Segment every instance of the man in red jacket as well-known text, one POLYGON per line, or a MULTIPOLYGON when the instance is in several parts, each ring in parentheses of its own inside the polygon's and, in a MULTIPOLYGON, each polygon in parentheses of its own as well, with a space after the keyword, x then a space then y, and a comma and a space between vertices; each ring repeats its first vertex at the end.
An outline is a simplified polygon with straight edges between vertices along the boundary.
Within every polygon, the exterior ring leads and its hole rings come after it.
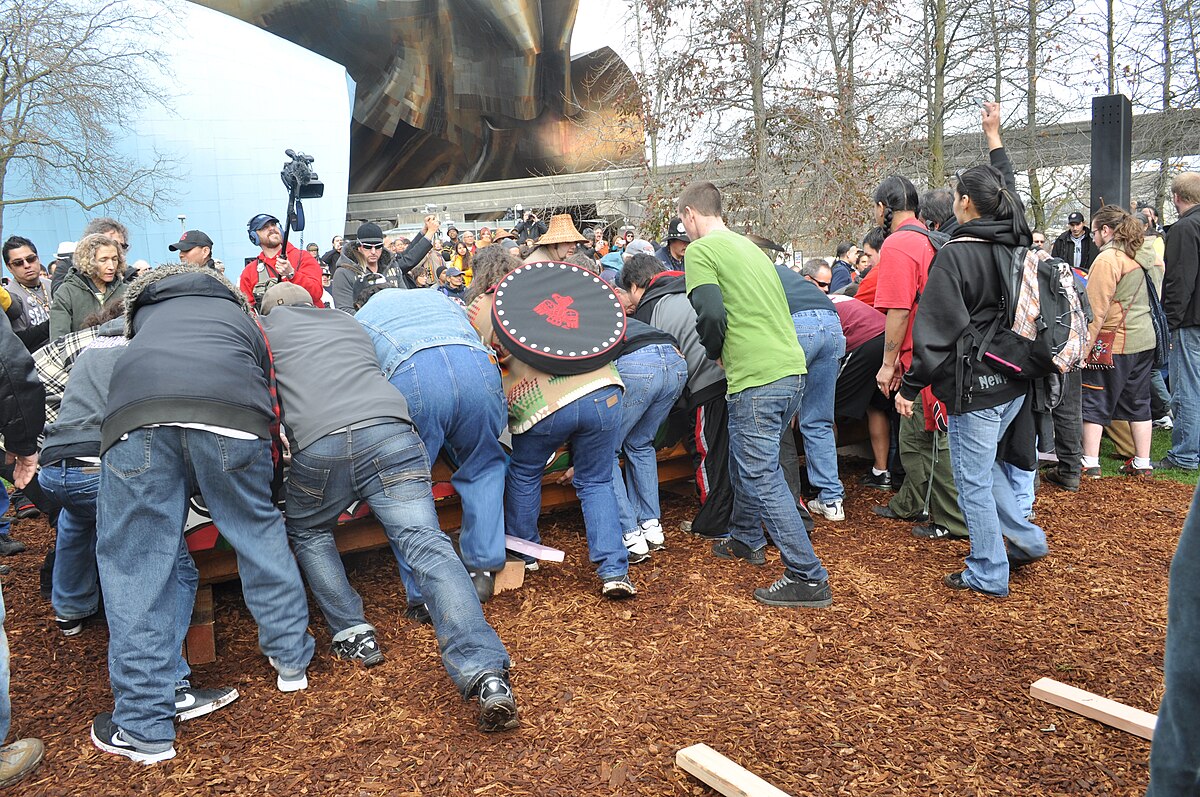
POLYGON ((310 253, 288 244, 285 258, 279 258, 283 245, 283 236, 278 219, 268 214, 257 214, 248 223, 247 228, 250 241, 260 246, 261 250, 258 256, 246 266, 239 279, 239 288, 253 307, 257 307, 257 302, 270 286, 283 282, 292 282, 305 289, 313 298, 316 306, 320 307, 323 293, 320 264, 310 253))

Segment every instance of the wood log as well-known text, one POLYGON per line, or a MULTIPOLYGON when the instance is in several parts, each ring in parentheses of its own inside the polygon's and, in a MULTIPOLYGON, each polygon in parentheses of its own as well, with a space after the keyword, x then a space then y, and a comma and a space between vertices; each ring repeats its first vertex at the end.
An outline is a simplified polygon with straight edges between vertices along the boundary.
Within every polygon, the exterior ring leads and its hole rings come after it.
POLYGON ((184 658, 192 665, 210 663, 216 661, 213 600, 212 587, 208 585, 198 586, 191 620, 184 644, 184 658))
POLYGON ((702 742, 680 750, 676 753, 676 765, 683 769, 727 797, 790 797, 786 793, 718 752, 702 742))
POLYGON ((1049 678, 1041 678, 1030 686, 1030 696, 1149 740, 1152 739, 1157 719, 1155 715, 1049 678))

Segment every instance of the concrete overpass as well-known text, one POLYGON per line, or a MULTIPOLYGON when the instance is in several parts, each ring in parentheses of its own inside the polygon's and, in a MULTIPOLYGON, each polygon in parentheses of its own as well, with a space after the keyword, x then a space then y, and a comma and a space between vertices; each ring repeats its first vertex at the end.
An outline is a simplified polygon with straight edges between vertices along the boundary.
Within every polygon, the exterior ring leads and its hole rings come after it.
MULTIPOLYGON (((640 167, 615 167, 600 171, 349 195, 346 232, 351 235, 362 220, 403 224, 419 224, 428 205, 458 221, 484 217, 495 218, 495 214, 517 205, 528 208, 596 206, 597 213, 604 217, 631 218, 641 217, 649 186, 646 171, 640 167)), ((1017 169, 1025 169, 1030 164, 1053 166, 1090 163, 1091 121, 1085 120, 1045 126, 1031 142, 1019 128, 1005 131, 1006 146, 1017 169)), ((1170 157, 1200 156, 1200 110, 1135 115, 1133 127, 1133 153, 1135 161, 1157 158, 1166 140, 1170 157)), ((679 186, 696 179, 709 179, 723 186, 746 178, 749 166, 745 159, 673 165, 660 168, 655 184, 679 186)), ((948 171, 954 171, 987 160, 981 133, 948 136, 945 143, 948 171)), ((912 154, 920 152, 921 141, 899 146, 893 157, 903 171, 903 162, 913 162, 912 154)))

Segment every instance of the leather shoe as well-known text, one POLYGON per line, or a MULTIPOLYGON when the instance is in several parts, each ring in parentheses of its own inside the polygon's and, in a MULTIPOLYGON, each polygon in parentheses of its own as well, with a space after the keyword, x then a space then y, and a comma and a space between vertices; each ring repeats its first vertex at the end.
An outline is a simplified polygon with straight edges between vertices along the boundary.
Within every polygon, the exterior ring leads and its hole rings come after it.
POLYGON ((1043 477, 1044 481, 1055 485, 1070 492, 1078 492, 1080 487, 1080 480, 1079 476, 1072 476, 1064 474, 1054 468, 1046 471, 1043 477))

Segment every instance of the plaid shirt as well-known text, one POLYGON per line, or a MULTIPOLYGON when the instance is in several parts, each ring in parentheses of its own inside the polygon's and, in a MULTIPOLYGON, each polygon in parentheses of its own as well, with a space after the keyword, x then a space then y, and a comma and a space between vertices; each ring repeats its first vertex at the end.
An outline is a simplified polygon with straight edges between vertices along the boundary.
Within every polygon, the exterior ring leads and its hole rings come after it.
POLYGON ((67 334, 35 351, 33 357, 38 375, 44 385, 46 397, 46 421, 47 425, 56 421, 70 372, 79 354, 91 344, 99 335, 99 328, 91 327, 67 334))

